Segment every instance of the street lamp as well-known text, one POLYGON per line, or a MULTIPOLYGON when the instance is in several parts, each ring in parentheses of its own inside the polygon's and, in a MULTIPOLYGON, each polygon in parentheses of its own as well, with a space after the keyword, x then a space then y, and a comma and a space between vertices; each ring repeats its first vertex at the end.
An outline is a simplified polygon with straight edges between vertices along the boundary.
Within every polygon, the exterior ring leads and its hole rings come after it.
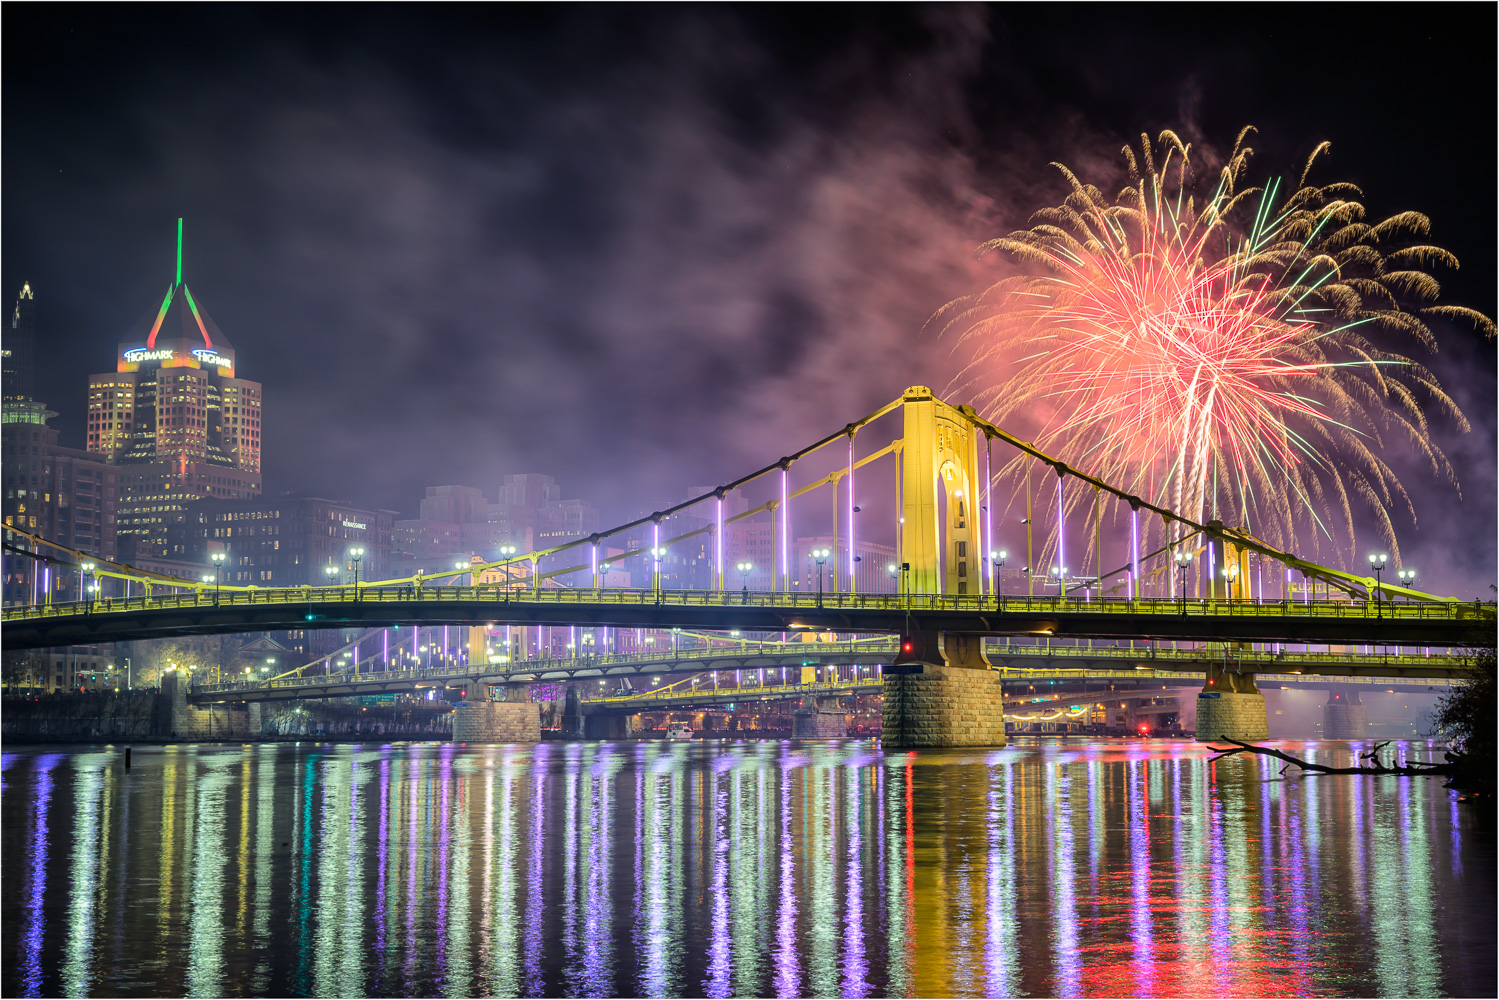
POLYGON ((84 579, 85 576, 94 573, 96 566, 93 562, 83 562, 80 567, 81 571, 80 578, 80 600, 83 600, 86 592, 86 587, 84 579))
POLYGON ((749 592, 747 586, 747 573, 754 569, 753 563, 748 561, 741 561, 736 564, 737 570, 741 573, 742 591, 742 603, 747 604, 748 602, 749 592))
POLYGON ((1007 550, 996 550, 990 552, 991 563, 993 567, 996 602, 996 610, 1002 606, 1001 580, 1000 569, 1004 566, 1007 558, 1007 550))
POLYGON ((214 565, 215 599, 215 605, 219 605, 220 595, 220 590, 221 568, 227 557, 226 553, 219 551, 210 554, 210 559, 214 565))
POLYGON ((1187 614, 1186 607, 1186 597, 1187 575, 1188 568, 1194 560, 1194 554, 1190 550, 1180 549, 1173 556, 1181 574, 1181 614, 1184 618, 1187 614))
POLYGON ((516 546, 508 543, 499 547, 499 554, 504 558, 505 578, 506 598, 507 602, 509 601, 510 579, 510 561, 517 551, 516 546))
POLYGON ((1229 600, 1233 599, 1234 586, 1237 581, 1239 573, 1239 566, 1235 563, 1230 563, 1222 568, 1222 574, 1225 580, 1225 597, 1229 600))
POLYGON ((1059 588, 1058 596, 1060 600, 1065 598, 1065 578, 1067 571, 1067 567, 1063 566, 1053 566, 1051 569, 1051 575, 1055 576, 1057 580, 1059 588))
POLYGON ((655 601, 658 605, 661 600, 661 579, 660 564, 667 551, 667 546, 658 546, 650 548, 649 552, 653 559, 653 580, 655 588, 655 601))
POLYGON ((359 565, 362 558, 365 553, 365 549, 361 546, 357 546, 348 548, 347 553, 353 565, 353 582, 355 598, 357 601, 359 596, 358 585, 358 579, 359 565))
POLYGON ((1382 553, 1377 555, 1373 554, 1368 555, 1369 564, 1376 574, 1377 583, 1375 593, 1377 613, 1377 618, 1382 618, 1382 604, 1379 586, 1382 582, 1382 572, 1386 565, 1388 558, 1387 554, 1382 553))
POLYGON ((831 549, 826 547, 812 549, 808 556, 816 562, 818 569, 817 607, 822 607, 823 601, 823 569, 831 554, 831 549))
POLYGON ((328 565, 324 567, 324 572, 328 579, 330 586, 336 584, 336 579, 340 572, 339 567, 332 565, 328 565))
POLYGON ((1404 586, 1408 587, 1412 587, 1417 577, 1417 570, 1413 569, 1402 569, 1397 572, 1398 577, 1404 586))

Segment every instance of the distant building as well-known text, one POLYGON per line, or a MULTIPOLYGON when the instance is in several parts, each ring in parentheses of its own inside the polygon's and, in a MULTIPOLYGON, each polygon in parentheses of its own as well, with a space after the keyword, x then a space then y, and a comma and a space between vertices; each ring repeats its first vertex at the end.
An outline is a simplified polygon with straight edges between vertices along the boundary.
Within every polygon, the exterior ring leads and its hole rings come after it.
POLYGON ((351 584, 355 570, 348 550, 363 547, 357 574, 362 582, 389 578, 394 512, 358 507, 346 501, 307 496, 285 496, 242 500, 199 499, 184 506, 190 530, 189 561, 202 566, 201 573, 213 573, 211 553, 222 552, 226 555, 219 578, 224 585, 270 587, 325 586, 331 582, 351 584))
POLYGON ((32 401, 35 358, 35 319, 36 301, 27 281, 18 294, 9 324, 0 346, 0 392, 5 403, 32 401))
POLYGON ((772 517, 765 516, 728 523, 725 530, 725 585, 732 589, 739 589, 746 586, 753 592, 768 592, 776 589, 778 578, 778 565, 777 526, 772 517), (737 569, 739 562, 748 562, 753 568, 746 574, 740 574, 737 569))
POLYGON ((237 377, 235 350, 182 280, 181 223, 179 219, 176 275, 159 304, 148 311, 119 346, 115 371, 89 376, 87 447, 121 468, 119 530, 165 547, 167 557, 181 557, 186 540, 171 530, 182 522, 186 505, 197 498, 247 499, 261 493, 262 385, 237 377))
MULTIPOLYGON (((845 537, 812 536, 797 538, 792 545, 790 556, 794 589, 815 593, 818 587, 819 566, 812 555, 814 549, 831 548, 832 553, 822 568, 822 589, 824 593, 845 593, 849 591, 849 575, 846 554, 849 540, 845 537)), ((890 565, 898 563, 895 547, 856 540, 855 547, 856 562, 854 578, 857 593, 892 593, 898 590, 898 580, 889 571, 890 565)))
MULTIPOLYGON (((3 523, 43 536, 53 542, 109 561, 116 558, 116 514, 119 490, 118 470, 104 463, 102 456, 58 445, 58 431, 46 423, 56 414, 40 402, 5 402, 0 430, 0 478, 4 485, 3 523)), ((79 576, 71 558, 49 549, 42 550, 51 560, 44 564, 9 553, 5 554, 4 602, 8 604, 47 600, 51 594, 58 600, 76 600, 81 596, 79 576)))
MULTIPOLYGON (((102 455, 59 445, 59 432, 47 423, 57 414, 32 397, 35 342, 35 298, 28 282, 19 293, 0 351, 3 367, 3 404, 0 408, 0 480, 3 484, 3 523, 104 560, 116 559, 116 514, 118 495, 118 470, 106 464, 102 455)), ((12 604, 77 601, 84 596, 84 588, 99 581, 106 594, 116 591, 117 584, 82 573, 75 557, 44 546, 35 558, 9 550, 3 557, 3 603, 12 604)), ((31 683, 47 691, 112 682, 116 659, 112 643, 39 650, 33 655, 31 683)), ((24 551, 37 551, 28 541, 7 533, 6 541, 24 551)))
POLYGON ((589 501, 563 498, 561 488, 552 477, 538 474, 507 475, 499 487, 498 502, 489 503, 480 489, 468 486, 429 486, 419 505, 419 517, 394 522, 394 564, 402 576, 421 571, 431 575, 478 555, 486 561, 498 558, 500 546, 513 545, 519 554, 551 547, 589 535, 599 529, 599 512, 589 501))

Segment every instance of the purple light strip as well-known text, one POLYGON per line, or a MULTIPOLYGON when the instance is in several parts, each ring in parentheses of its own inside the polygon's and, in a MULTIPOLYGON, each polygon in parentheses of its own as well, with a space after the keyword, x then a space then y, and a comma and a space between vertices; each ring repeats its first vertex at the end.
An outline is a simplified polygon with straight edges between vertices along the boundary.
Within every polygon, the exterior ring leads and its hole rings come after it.
MULTIPOLYGON (((991 554, 995 551, 993 545, 992 463, 992 444, 986 435, 986 469, 984 487, 981 495, 983 511, 987 515, 985 519, 985 547, 981 561, 991 559, 991 554)), ((984 579, 998 573, 998 568, 991 565, 991 573, 981 574, 980 585, 980 593, 995 593, 995 579, 984 579)))
POLYGON ((1138 511, 1134 509, 1132 513, 1131 536, 1131 564, 1132 570, 1128 585, 1128 599, 1133 600, 1135 596, 1135 583, 1139 575, 1138 511))
POLYGON ((1057 495, 1058 507, 1057 537, 1058 547, 1058 567, 1062 572, 1062 578, 1065 578, 1065 564, 1064 533, 1063 478, 1058 476, 1058 491, 1057 495))
POLYGON ((789 469, 783 469, 781 487, 782 498, 781 511, 781 573, 783 590, 789 593, 789 545, 788 541, 789 525, 789 490, 788 481, 789 469))
POLYGON ((848 457, 848 498, 847 502, 848 512, 849 540, 847 553, 850 579, 849 594, 857 593, 856 580, 857 564, 855 560, 855 529, 854 516, 855 468, 855 434, 851 432, 849 436, 848 457))
POLYGON ((724 586, 723 555, 723 500, 721 496, 717 498, 716 510, 715 557, 714 563, 715 579, 715 590, 722 591, 724 586))

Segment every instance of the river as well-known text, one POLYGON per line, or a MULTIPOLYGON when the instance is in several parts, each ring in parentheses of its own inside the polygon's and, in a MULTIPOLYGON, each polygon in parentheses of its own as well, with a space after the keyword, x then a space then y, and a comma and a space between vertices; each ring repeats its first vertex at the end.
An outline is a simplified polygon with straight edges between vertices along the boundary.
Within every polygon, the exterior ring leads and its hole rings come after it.
MULTIPOLYGON (((589 742, 460 747, 442 743, 136 746, 127 771, 121 747, 5 747, 0 775, 4 996, 1358 996, 1495 996, 1496 888, 1494 830, 1433 778, 1286 775, 1264 757, 1218 761, 1190 741, 1022 740, 1000 751, 883 752, 876 741, 589 742)), ((1326 763, 1346 761, 1356 744, 1276 744, 1326 763)), ((1397 747, 1424 760, 1426 743, 1397 747)))

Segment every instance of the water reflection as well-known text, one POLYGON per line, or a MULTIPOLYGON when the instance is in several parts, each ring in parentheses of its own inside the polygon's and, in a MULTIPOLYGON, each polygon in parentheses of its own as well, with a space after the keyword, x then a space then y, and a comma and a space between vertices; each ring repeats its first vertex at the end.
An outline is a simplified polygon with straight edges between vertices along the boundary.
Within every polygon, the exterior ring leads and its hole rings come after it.
MULTIPOLYGON (((115 752, 6 752, 3 765, 5 995, 703 995, 707 996, 1102 995, 1489 995, 1495 991, 1492 947, 1475 961, 1473 943, 1494 940, 1494 844, 1435 782, 1404 778, 1286 778, 1261 759, 1208 763, 1200 747, 1172 743, 1028 744, 986 753, 883 753, 871 743, 582 743, 460 748, 444 745, 138 748, 128 773, 115 752)), ((1323 759, 1347 758, 1348 746, 1312 748, 1323 759)))

